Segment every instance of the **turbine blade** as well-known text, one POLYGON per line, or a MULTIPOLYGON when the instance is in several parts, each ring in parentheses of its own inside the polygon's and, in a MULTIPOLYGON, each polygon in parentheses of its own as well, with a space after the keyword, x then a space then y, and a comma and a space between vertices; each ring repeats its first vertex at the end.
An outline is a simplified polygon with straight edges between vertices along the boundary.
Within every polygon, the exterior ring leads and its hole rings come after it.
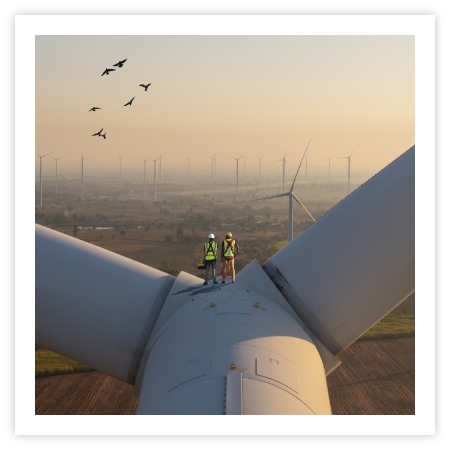
POLYGON ((315 223, 317 221, 314 218, 309 212, 299 199, 292 193, 292 197, 301 205, 306 212, 311 218, 315 223))
POLYGON ((311 138, 306 148, 299 165, 295 176, 292 184, 290 192, 293 192, 294 187, 296 179, 298 175, 301 165, 311 142, 312 138, 311 138))
POLYGON ((415 146, 402 155, 336 205, 314 224, 285 246, 262 266, 312 333, 336 356, 414 291, 415 285, 415 146))
POLYGON ((351 156, 358 146, 356 146, 353 150, 349 156, 350 159, 351 156))
POLYGON ((269 199, 281 197, 289 195, 289 192, 284 193, 280 194, 279 194, 272 196, 261 198, 253 199, 249 200, 245 200, 237 202, 235 203, 240 203, 252 201, 255 201, 269 199))

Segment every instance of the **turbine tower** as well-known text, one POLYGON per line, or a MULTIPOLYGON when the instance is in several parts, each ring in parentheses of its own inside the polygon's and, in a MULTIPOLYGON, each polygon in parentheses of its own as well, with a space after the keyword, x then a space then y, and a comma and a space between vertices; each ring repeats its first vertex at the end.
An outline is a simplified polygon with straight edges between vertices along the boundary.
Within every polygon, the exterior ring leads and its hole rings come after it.
POLYGON ((143 157, 144 167, 144 198, 146 198, 146 163, 150 160, 147 160, 144 158, 143 157))
POLYGON ((156 159, 149 158, 151 159, 148 159, 154 162, 154 200, 156 203, 156 163, 159 159, 160 161, 161 156, 156 159))
POLYGON ((262 157, 256 158, 259 159, 259 171, 258 184, 262 183, 261 182, 261 165, 262 159, 264 155, 260 156, 262 157))
POLYGON ((191 160, 190 159, 190 152, 188 155, 188 158, 183 160, 184 161, 188 161, 188 176, 189 178, 190 170, 190 162, 194 162, 191 160))
POLYGON ((62 158, 64 155, 58 158, 54 158, 56 167, 55 178, 55 196, 57 196, 57 190, 58 172, 58 160, 62 158))
POLYGON ((315 222, 314 218, 309 212, 303 204, 295 195, 293 192, 295 184, 296 179, 298 175, 300 168, 309 146, 312 139, 310 139, 299 165, 291 187, 289 191, 277 195, 251 200, 248 201, 255 201, 289 196, 289 221, 288 238, 288 242, 291 242, 293 239, 293 200, 300 204, 310 217, 315 222))
POLYGON ((84 200, 84 160, 87 160, 93 162, 93 161, 84 157, 82 153, 81 155, 81 159, 79 163, 78 163, 76 167, 81 163, 81 200, 84 200))
POLYGON ((345 157, 336 157, 339 158, 348 159, 348 196, 350 193, 350 170, 351 156, 356 149, 356 146, 349 156, 345 157))
POLYGON ((231 158, 236 160, 236 201, 238 200, 239 186, 239 172, 238 168, 239 160, 245 156, 245 155, 240 156, 242 157, 237 158, 231 157, 231 158))
POLYGON ((331 168, 331 159, 335 158, 333 157, 326 157, 329 161, 329 177, 328 177, 330 180, 331 168))
POLYGON ((55 153, 56 152, 52 152, 41 156, 42 155, 37 154, 38 157, 39 155, 40 161, 40 208, 42 208, 42 158, 51 154, 55 153))
POLYGON ((134 386, 134 394, 139 397, 137 415, 198 415, 289 414, 330 415, 331 409, 326 378, 340 363, 339 355, 356 340, 413 292, 415 287, 415 151, 412 147, 340 202, 307 229, 261 265, 256 259, 238 273, 235 284, 203 286, 203 279, 181 271, 177 278, 122 256, 42 226, 35 224, 35 343, 134 386))

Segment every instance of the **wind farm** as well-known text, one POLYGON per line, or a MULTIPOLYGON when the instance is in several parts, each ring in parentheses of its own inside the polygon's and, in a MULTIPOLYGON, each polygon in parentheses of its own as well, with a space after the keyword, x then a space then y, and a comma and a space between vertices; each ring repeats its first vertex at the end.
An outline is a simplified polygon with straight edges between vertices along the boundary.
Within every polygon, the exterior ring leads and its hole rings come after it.
MULTIPOLYGON (((326 377, 340 368, 339 355, 414 294, 414 201, 414 121, 402 120, 413 128, 393 139, 390 131, 378 139, 362 125, 352 134, 348 122, 365 119, 360 104, 343 122, 344 113, 329 120, 336 107, 314 111, 315 83, 323 84, 318 75, 298 84, 299 69, 275 55, 274 78, 280 81, 263 92, 260 84, 246 75, 260 67, 251 51, 245 66, 240 56, 223 56, 230 67, 242 67, 241 78, 224 81, 224 72, 205 64, 203 51, 196 52, 197 64, 192 72, 178 66, 184 45, 228 45, 227 38, 174 38, 157 41, 131 37, 130 43, 167 43, 167 55, 176 55, 171 63, 158 56, 152 66, 138 56, 141 45, 130 48, 120 40, 84 75, 87 88, 69 103, 80 115, 68 132, 67 146, 42 145, 56 139, 56 133, 47 136, 48 124, 57 122, 40 94, 37 109, 35 208, 38 272, 36 278, 36 343, 133 386, 133 392, 139 399, 136 414, 332 414, 326 377), (236 284, 224 274, 224 285, 202 287, 204 274, 199 268, 208 236, 213 235, 220 246, 229 231, 240 247, 235 257, 236 284), (83 282, 74 282, 67 260, 83 268, 83 282), (106 320, 97 326, 94 319, 104 307, 107 298, 111 307, 106 320), (55 176, 44 156, 61 151, 56 160, 55 176), (153 162, 153 188, 148 193, 147 162, 153 162), (56 272, 65 293, 60 295, 51 278, 56 272), (308 116, 297 106, 306 102, 308 116), (53 319, 52 311, 66 323, 53 319)), ((38 38, 38 61, 51 39, 38 38)), ((54 77, 38 62, 37 72, 54 77)), ((414 396, 404 411, 414 411, 414 396)), ((410 328, 399 337, 414 338, 410 328)), ((397 320, 389 332, 399 333, 397 320)), ((236 38, 247 49, 248 40, 236 38)), ((316 42, 328 46, 328 38, 316 42)), ((413 377, 414 366, 406 371, 413 377)), ((38 84, 39 93, 47 89, 38 84)))

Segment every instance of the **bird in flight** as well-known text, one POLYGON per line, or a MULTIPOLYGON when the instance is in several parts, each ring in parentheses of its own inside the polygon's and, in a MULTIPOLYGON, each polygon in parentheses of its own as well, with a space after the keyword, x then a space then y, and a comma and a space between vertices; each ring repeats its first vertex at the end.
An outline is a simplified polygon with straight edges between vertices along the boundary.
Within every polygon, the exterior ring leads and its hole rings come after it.
POLYGON ((102 133, 103 127, 100 131, 90 136, 101 136, 101 131, 102 133))
POLYGON ((104 72, 103 72, 101 76, 106 75, 104 74, 109 75, 110 70, 111 71, 115 71, 117 69, 110 69, 106 68, 104 72))
POLYGON ((98 109, 102 109, 98 107, 93 107, 88 111, 91 112, 89 111, 94 111, 94 112, 98 109))
POLYGON ((131 106, 133 101, 135 97, 133 97, 130 101, 125 104, 124 106, 130 105, 131 106))
POLYGON ((123 59, 125 60, 120 61, 117 63, 113 65, 113 66, 121 68, 121 66, 122 68, 127 59, 123 59))
POLYGON ((138 85, 141 86, 145 88, 145 91, 147 91, 148 87, 152 84, 150 83, 146 85, 142 84, 138 85))
POLYGON ((101 133, 99 136, 104 138, 105 140, 106 138, 106 132, 102 135, 101 133))

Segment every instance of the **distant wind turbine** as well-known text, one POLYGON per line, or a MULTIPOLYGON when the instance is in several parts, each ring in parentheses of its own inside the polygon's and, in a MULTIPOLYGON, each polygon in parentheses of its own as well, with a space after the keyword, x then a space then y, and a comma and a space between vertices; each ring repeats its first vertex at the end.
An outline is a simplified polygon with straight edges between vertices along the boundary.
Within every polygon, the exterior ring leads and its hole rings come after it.
POLYGON ((236 201, 238 200, 239 186, 239 172, 238 168, 239 164, 239 160, 245 156, 245 155, 240 156, 242 157, 237 158, 231 157, 231 158, 236 160, 236 201))
POLYGON ((58 160, 62 158, 64 155, 58 158, 54 158, 56 165, 55 183, 55 194, 57 197, 57 189, 58 173, 58 160))
POLYGON ((261 180, 261 167, 262 159, 264 155, 260 156, 262 157, 256 158, 259 159, 259 173, 258 184, 260 184, 261 180))
POLYGON ((350 172, 351 156, 356 149, 357 147, 354 148, 354 149, 348 157, 338 157, 336 158, 348 159, 348 194, 350 194, 350 172))
POLYGON ((41 156, 42 155, 37 154, 38 157, 39 155, 40 161, 40 208, 42 208, 42 158, 51 154, 55 153, 57 151, 54 151, 41 156))
POLYGON ((190 162, 194 162, 191 160, 190 159, 190 152, 188 155, 188 158, 183 160, 184 161, 188 161, 188 177, 190 173, 190 162))
POLYGON ((81 200, 84 200, 84 160, 87 160, 93 162, 93 161, 84 157, 82 153, 81 155, 81 159, 79 163, 78 163, 76 167, 81 163, 81 200))
POLYGON ((143 157, 144 165, 144 199, 146 196, 146 163, 150 160, 147 160, 144 158, 143 157))
POLYGON ((158 159, 154 159, 150 158, 150 160, 154 162, 154 200, 156 203, 156 163, 161 157, 156 158, 158 159))
POLYGON ((328 177, 330 180, 330 176, 331 170, 330 171, 331 165, 331 159, 335 158, 333 157, 326 157, 329 161, 329 177, 328 177))
POLYGON ((295 195, 293 192, 295 184, 296 179, 305 156, 311 141, 310 139, 299 165, 290 190, 281 194, 276 195, 247 201, 254 201, 270 199, 275 198, 289 196, 289 219, 288 240, 289 242, 293 240, 293 200, 300 204, 313 221, 315 222, 314 218, 309 212, 303 204, 295 195))

